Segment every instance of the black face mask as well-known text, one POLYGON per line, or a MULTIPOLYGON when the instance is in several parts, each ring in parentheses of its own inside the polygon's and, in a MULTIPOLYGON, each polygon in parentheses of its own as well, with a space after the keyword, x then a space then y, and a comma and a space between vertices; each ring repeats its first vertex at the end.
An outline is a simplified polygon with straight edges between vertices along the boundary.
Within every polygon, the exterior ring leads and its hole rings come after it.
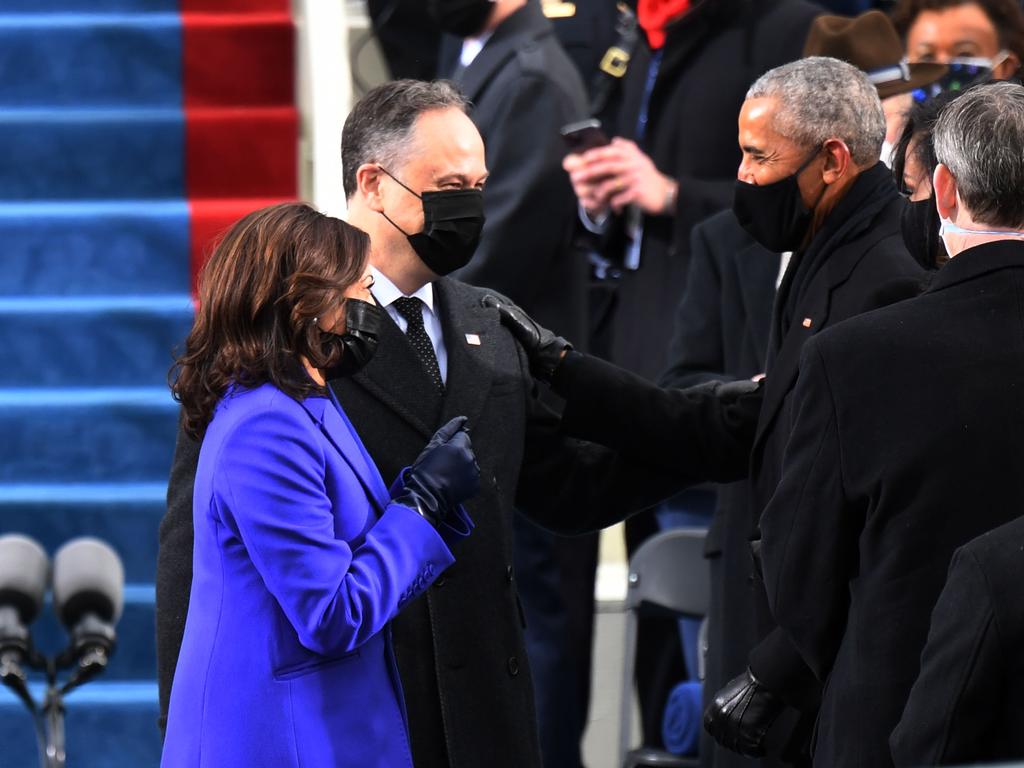
POLYGON ((353 375, 364 367, 374 355, 378 346, 383 319, 383 311, 375 304, 355 299, 347 299, 345 303, 345 331, 336 337, 336 341, 342 348, 341 359, 324 374, 327 381, 353 375))
POLYGON ((419 195, 382 168, 384 172, 410 193, 422 200, 424 215, 424 230, 418 233, 408 234, 382 212, 385 219, 406 236, 413 249, 428 268, 436 275, 443 276, 463 267, 469 263, 479 243, 483 226, 485 221, 482 191, 477 189, 427 191, 419 195))
POLYGON ((461 38, 477 36, 483 29, 494 7, 494 0, 428 0, 428 9, 432 17, 443 31, 461 38))
POLYGON ((803 243, 812 220, 813 212, 824 193, 824 187, 812 209, 804 205, 798 183, 798 177, 818 155, 820 150, 816 151, 791 175, 771 184, 757 185, 736 180, 734 191, 733 210, 742 227, 764 247, 776 253, 798 250, 803 243))
POLYGON ((911 256, 926 269, 935 269, 948 259, 940 234, 940 221, 933 196, 923 200, 908 202, 901 214, 901 232, 903 240, 911 256))

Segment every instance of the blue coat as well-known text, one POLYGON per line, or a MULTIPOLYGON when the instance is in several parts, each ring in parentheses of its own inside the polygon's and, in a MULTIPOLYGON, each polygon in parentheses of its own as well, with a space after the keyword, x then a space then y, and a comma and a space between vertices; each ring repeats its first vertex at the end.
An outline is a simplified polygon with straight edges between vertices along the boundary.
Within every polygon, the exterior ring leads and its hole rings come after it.
POLYGON ((194 576, 184 639, 175 674, 162 762, 164 768, 254 766, 321 768, 345 766, 392 768, 411 765, 403 700, 390 642, 389 622, 406 602, 420 594, 455 559, 445 541, 461 534, 448 531, 444 538, 411 508, 391 503, 389 492, 343 412, 324 397, 311 397, 300 403, 268 384, 254 389, 233 391, 219 403, 202 444, 194 493, 194 576))

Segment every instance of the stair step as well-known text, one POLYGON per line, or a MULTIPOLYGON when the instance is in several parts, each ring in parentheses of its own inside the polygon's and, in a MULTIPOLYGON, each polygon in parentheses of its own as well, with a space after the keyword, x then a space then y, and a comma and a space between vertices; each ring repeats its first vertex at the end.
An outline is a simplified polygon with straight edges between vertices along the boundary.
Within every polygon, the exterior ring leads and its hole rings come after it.
POLYGON ((0 111, 0 183, 0 201, 160 199, 179 199, 187 195, 193 199, 212 197, 294 197, 297 189, 296 151, 299 119, 294 107, 218 108, 191 109, 186 127, 183 112, 171 109, 16 109, 0 111), (187 172, 184 159, 185 141, 189 151, 187 172))
MULTIPOLYGON (((161 743, 157 720, 159 710, 156 684, 148 681, 106 682, 101 679, 90 682, 67 696, 66 733, 67 764, 80 768, 155 768, 159 765, 161 743)), ((6 689, 0 687, 0 741, 3 745, 3 766, 13 768, 31 768, 40 764, 31 717, 22 704, 6 689)), ((41 686, 32 686, 37 702, 43 694, 41 686)))
POLYGON ((178 13, 114 14, 0 14, 0 73, 17 73, 17 77, 0 77, 0 105, 8 107, 93 106, 180 107, 182 100, 182 40, 181 19, 178 13))
POLYGON ((295 32, 288 8, 279 11, 242 14, 187 14, 183 28, 184 50, 183 77, 187 108, 210 106, 244 106, 267 105, 291 106, 295 105, 294 86, 295 32))
MULTIPOLYGON (((123 614, 117 625, 117 644, 108 666, 102 677, 103 681, 155 679, 156 673, 154 588, 152 584, 126 584, 123 614)), ((68 638, 66 631, 62 628, 48 603, 31 627, 34 647, 49 656, 55 656, 67 648, 68 638)))
POLYGON ((188 293, 165 296, 19 297, 0 298, 0 321, 8 338, 0 351, 0 387, 123 386, 166 386, 168 369, 172 365, 174 349, 181 349, 192 325, 194 306, 188 293))
POLYGON ((118 200, 126 198, 179 199, 185 197, 183 112, 179 109, 113 109, 91 110, 50 109, 0 110, 0 145, 6 149, 0 156, 0 199, 20 201, 41 200, 118 200))
POLYGON ((165 387, 148 388, 62 389, 0 389, 0 432, 5 438, 0 444, 0 482, 25 484, 60 483, 163 482, 168 476, 177 428, 178 405, 165 387))
POLYGON ((63 13, 81 13, 86 14, 124 12, 139 13, 160 13, 177 12, 181 4, 180 0, 4 0, 0 16, 7 14, 32 14, 45 15, 63 13))
POLYGON ((96 536, 110 543, 122 557, 127 582, 150 582, 154 580, 157 557, 159 524, 166 508, 166 482, 142 484, 112 484, 0 485, 0 534, 21 533, 37 539, 51 555, 67 540, 81 536, 96 536))
POLYGON ((189 292, 190 235, 189 204, 183 201, 119 200, 108 202, 53 202, 0 204, 0 240, 4 245, 0 260, 0 297, 12 295, 85 295, 189 292))

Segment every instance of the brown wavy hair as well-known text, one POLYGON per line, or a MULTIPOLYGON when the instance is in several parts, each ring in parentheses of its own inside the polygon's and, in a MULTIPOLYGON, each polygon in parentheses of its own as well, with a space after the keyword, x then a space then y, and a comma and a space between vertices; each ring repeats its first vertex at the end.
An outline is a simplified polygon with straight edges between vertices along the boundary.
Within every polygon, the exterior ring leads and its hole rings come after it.
POLYGON ((369 252, 369 238, 365 233, 338 219, 323 215, 304 203, 284 203, 252 212, 233 225, 220 242, 199 277, 199 307, 183 353, 172 367, 169 377, 174 398, 181 403, 183 427, 192 438, 201 439, 217 404, 231 385, 254 387, 268 382, 298 400, 323 391, 304 370, 301 357, 320 370, 336 365, 342 351, 334 335, 322 333, 315 320, 344 304, 343 292, 363 276, 369 252))

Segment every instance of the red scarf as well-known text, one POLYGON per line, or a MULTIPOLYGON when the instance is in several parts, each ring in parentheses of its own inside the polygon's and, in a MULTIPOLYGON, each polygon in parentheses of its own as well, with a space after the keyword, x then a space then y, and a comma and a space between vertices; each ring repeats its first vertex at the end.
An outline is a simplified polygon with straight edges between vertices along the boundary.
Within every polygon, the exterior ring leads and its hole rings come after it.
POLYGON ((658 51, 665 43, 665 28, 668 23, 687 12, 691 3, 690 0, 638 0, 637 19, 640 26, 645 32, 651 48, 658 51))

